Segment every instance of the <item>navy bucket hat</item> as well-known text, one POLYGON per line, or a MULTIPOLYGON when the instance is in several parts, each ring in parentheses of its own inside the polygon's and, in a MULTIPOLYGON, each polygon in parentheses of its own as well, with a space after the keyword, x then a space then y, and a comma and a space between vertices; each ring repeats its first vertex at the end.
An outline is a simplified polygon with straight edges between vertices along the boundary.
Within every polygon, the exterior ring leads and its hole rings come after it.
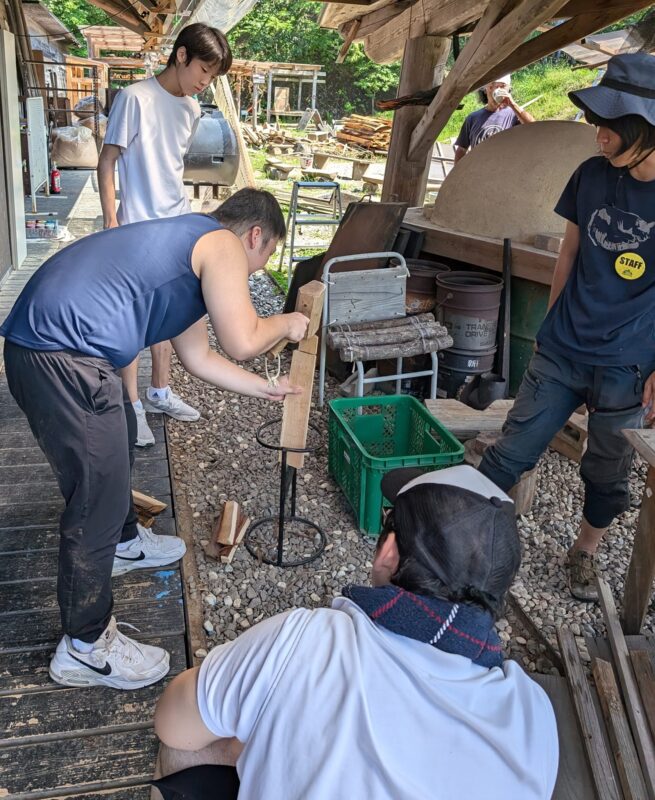
POLYGON ((598 117, 609 120, 630 115, 640 116, 655 127, 655 57, 646 53, 633 53, 615 56, 608 62, 606 72, 598 85, 571 92, 567 94, 573 103, 584 111, 589 110, 598 117))

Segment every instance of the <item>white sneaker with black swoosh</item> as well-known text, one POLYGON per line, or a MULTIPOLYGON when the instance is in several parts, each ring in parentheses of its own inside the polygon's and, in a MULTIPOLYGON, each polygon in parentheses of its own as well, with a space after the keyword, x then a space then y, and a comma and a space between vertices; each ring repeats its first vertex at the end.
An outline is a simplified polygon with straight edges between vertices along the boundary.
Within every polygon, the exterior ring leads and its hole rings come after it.
POLYGON ((148 529, 137 523, 137 536, 126 549, 116 550, 112 570, 112 576, 120 575, 132 570, 164 566, 173 563, 183 557, 186 551, 186 546, 183 540, 176 536, 154 534, 148 529))
POLYGON ((80 687, 98 685, 127 690, 141 688, 157 682, 167 674, 170 669, 168 652, 161 648, 140 643, 124 635, 118 630, 116 621, 113 616, 101 637, 94 643, 93 648, 88 654, 76 651, 69 636, 65 635, 59 643, 50 664, 49 673, 52 680, 63 685, 80 687))

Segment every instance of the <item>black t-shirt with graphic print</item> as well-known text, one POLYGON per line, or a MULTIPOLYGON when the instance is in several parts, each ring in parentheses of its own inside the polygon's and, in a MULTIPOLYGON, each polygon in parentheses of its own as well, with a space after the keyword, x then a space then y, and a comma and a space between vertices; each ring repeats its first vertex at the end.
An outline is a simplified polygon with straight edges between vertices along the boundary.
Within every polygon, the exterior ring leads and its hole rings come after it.
POLYGON ((485 107, 467 115, 454 145, 466 149, 474 147, 491 136, 520 124, 519 120, 512 108, 504 107, 491 111, 485 107))
POLYGON ((572 271, 558 299, 546 317, 537 335, 537 342, 548 350, 585 364, 612 366, 634 365, 655 360, 655 181, 641 182, 632 177, 627 169, 616 169, 603 157, 594 157, 584 162, 571 177, 555 209, 556 213, 580 227, 580 246, 572 271))

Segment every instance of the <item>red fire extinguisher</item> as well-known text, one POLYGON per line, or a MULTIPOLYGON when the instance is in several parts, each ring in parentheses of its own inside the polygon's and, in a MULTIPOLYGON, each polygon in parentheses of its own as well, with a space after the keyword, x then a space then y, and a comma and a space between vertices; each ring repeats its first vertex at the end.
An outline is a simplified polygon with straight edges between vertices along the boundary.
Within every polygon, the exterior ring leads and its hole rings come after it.
POLYGON ((59 194, 61 191, 61 174, 57 167, 56 163, 53 162, 52 168, 50 176, 50 185, 51 193, 55 194, 59 194))

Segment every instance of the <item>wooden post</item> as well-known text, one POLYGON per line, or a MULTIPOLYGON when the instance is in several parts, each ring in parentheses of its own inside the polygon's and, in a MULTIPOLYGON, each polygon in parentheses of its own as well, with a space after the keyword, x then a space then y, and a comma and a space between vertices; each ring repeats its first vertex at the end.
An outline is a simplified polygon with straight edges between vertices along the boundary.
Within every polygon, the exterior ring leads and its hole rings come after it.
POLYGON ((317 74, 318 73, 314 72, 312 82, 312 94, 311 105, 312 111, 316 109, 317 84, 317 74))
POLYGON ((238 74, 236 82, 236 92, 237 96, 236 101, 237 121, 241 122, 241 115, 242 93, 242 75, 238 74))
MULTIPOLYGON (((395 111, 391 139, 382 192, 382 202, 407 202, 411 206, 422 206, 432 152, 432 143, 426 147, 412 160, 408 160, 408 151, 411 134, 426 109, 421 106, 406 106, 395 111)), ((450 39, 443 37, 423 36, 406 41, 397 97, 427 90, 434 86, 435 69, 445 63, 450 47, 450 39)))
POLYGON ((252 125, 253 129, 257 129, 258 108, 259 102, 259 83, 254 82, 254 75, 253 78, 253 84, 252 107, 252 125))
POLYGON ((273 101, 273 73, 271 69, 268 74, 268 80, 267 103, 267 112, 266 116, 267 122, 269 125, 271 121, 271 113, 273 101))

